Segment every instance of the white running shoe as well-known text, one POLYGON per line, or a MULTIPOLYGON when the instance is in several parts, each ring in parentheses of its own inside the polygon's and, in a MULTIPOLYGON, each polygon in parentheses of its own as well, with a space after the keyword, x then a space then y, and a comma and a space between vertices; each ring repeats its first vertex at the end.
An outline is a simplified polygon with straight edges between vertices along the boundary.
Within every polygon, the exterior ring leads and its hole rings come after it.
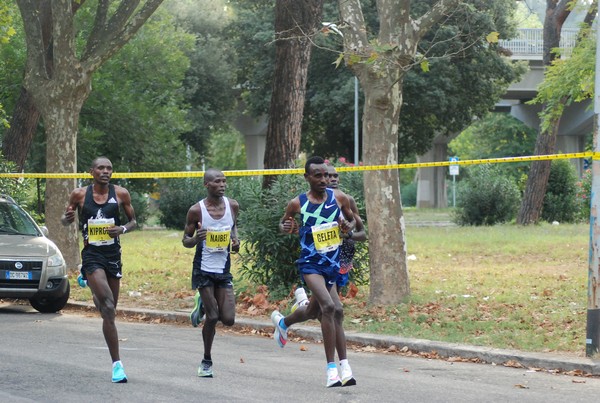
POLYGON ((286 345, 287 341, 287 329, 285 330, 280 326, 280 322, 284 317, 279 311, 275 310, 271 315, 271 319, 275 328, 273 336, 277 343, 282 349, 286 345))
POLYGON ((328 368, 327 371, 327 376, 326 387, 337 387, 342 386, 342 383, 340 378, 338 372, 337 368, 328 368))
POLYGON ((307 299, 306 299, 299 302, 295 302, 292 307, 291 310, 292 313, 298 308, 302 306, 305 306, 309 304, 309 300, 307 299))
POLYGON ((356 385, 356 381, 354 377, 353 376, 351 368, 349 364, 345 364, 347 365, 341 365, 341 380, 342 386, 351 386, 356 385))

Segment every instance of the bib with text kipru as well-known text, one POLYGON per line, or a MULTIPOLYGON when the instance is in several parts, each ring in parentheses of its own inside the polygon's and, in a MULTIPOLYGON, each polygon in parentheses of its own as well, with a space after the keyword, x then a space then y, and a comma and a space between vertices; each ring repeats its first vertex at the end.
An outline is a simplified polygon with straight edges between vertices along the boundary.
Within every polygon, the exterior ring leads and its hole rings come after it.
POLYGON ((110 245, 114 244, 115 240, 108 235, 108 229, 116 224, 114 218, 105 218, 103 219, 88 219, 88 242, 90 245, 101 246, 110 245))

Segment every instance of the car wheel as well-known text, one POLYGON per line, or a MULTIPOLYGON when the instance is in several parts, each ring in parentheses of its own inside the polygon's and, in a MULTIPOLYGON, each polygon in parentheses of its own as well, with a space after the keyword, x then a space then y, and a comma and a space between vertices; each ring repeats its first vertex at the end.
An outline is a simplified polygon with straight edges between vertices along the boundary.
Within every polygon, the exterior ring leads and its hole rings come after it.
POLYGON ((54 313, 59 311, 64 308, 68 300, 70 293, 70 286, 67 282, 67 288, 65 293, 61 296, 57 298, 39 297, 29 299, 31 306, 38 311, 42 313, 54 313))

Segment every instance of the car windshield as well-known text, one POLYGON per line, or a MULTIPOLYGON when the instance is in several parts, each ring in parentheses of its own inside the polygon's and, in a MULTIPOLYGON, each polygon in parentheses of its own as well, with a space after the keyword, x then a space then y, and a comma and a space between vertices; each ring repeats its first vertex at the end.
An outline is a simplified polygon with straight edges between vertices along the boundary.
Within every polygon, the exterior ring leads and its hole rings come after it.
POLYGON ((0 235, 18 235, 41 236, 39 231, 35 224, 25 211, 13 203, 4 202, 0 202, 0 235))

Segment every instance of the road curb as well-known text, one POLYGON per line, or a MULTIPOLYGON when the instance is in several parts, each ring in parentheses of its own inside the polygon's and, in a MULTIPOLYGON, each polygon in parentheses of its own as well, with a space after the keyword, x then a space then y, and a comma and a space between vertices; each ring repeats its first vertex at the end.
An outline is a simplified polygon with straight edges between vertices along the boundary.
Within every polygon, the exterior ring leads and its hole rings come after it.
MULTIPOLYGON (((380 335, 346 331, 347 342, 366 347, 370 346, 391 351, 433 354, 442 358, 459 358, 469 360, 474 359, 484 363, 563 372, 573 372, 577 375, 600 375, 600 359, 593 359, 585 357, 569 356, 551 353, 540 353, 501 349, 419 339, 415 339, 386 335, 380 335)), ((182 324, 189 324, 189 312, 162 311, 140 308, 118 308, 118 315, 126 317, 137 317, 142 320, 151 321, 157 320, 182 324)), ((236 317, 235 329, 253 329, 257 331, 272 332, 274 327, 270 321, 260 320, 244 317, 236 317)), ((319 327, 300 325, 295 325, 289 332, 290 335, 314 341, 321 341, 321 331, 319 327)), ((66 306, 71 309, 89 311, 95 311, 95 307, 91 304, 71 301, 66 306)))

